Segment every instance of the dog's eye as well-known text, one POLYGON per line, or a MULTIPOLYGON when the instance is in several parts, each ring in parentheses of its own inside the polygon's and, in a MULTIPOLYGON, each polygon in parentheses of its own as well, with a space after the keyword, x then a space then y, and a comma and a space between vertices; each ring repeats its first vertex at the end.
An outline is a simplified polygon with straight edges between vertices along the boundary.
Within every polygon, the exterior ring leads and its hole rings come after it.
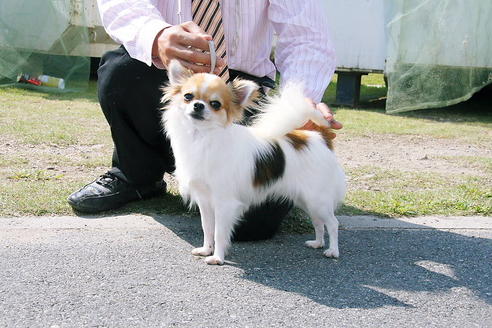
POLYGON ((194 97, 193 94, 189 93, 187 93, 184 95, 184 99, 187 101, 189 101, 193 100, 194 97))
POLYGON ((212 108, 216 109, 220 109, 221 107, 221 103, 218 101, 211 101, 210 104, 212 107, 212 108))

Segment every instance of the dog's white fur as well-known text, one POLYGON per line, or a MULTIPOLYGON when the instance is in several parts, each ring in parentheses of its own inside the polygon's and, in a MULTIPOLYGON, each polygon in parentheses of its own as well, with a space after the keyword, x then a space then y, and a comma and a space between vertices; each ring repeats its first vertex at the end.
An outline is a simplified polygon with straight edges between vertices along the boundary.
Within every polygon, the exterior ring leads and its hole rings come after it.
MULTIPOLYGON (((324 248, 324 227, 326 226, 329 237, 329 248, 323 253, 328 257, 338 257, 338 221, 333 212, 343 199, 346 191, 345 176, 336 159, 334 152, 328 148, 320 133, 306 130, 307 144, 304 149, 296 150, 285 135, 310 120, 326 125, 322 116, 305 100, 301 86, 290 85, 277 97, 271 99, 263 108, 259 119, 250 128, 229 121, 225 110, 215 110, 205 101, 196 98, 192 101, 185 101, 183 91, 178 89, 193 75, 176 61, 172 61, 169 70, 170 84, 164 97, 167 103, 163 116, 163 122, 167 135, 170 139, 176 162, 176 175, 181 195, 199 206, 204 236, 203 247, 192 249, 192 254, 204 256, 207 264, 223 264, 234 227, 244 212, 252 205, 260 203, 270 196, 292 200, 296 206, 304 210, 312 220, 316 236, 315 240, 305 242, 307 247, 324 248), (259 187, 253 184, 256 157, 261 153, 269 151, 270 141, 277 141, 285 156, 285 169, 283 175, 271 184, 259 187), (202 102, 205 106, 202 119, 198 120, 191 116, 195 102, 202 102)), ((226 86, 234 96, 232 102, 243 108, 251 102, 258 87, 255 83, 247 81, 235 81, 232 86, 226 86)), ((209 85, 222 83, 219 77, 209 74, 202 74, 200 85, 195 85, 196 90, 213 98, 208 89, 209 85)))

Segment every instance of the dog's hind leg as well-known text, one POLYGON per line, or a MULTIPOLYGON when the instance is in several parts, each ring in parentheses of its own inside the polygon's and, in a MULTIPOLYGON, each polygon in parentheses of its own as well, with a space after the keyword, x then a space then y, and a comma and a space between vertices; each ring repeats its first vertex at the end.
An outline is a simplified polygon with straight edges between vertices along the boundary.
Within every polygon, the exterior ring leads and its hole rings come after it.
POLYGON ((211 201, 210 197, 203 195, 198 196, 196 201, 198 205, 200 211, 201 221, 203 233, 203 246, 201 247, 195 248, 191 251, 193 255, 204 256, 208 256, 212 254, 214 250, 214 229, 215 223, 214 210, 211 201))
POLYGON ((320 248, 324 247, 325 242, 324 241, 324 221, 322 220, 313 213, 310 213, 311 220, 314 228, 315 230, 315 240, 309 240, 305 242, 306 247, 316 248, 320 248))
POLYGON ((321 221, 326 226, 329 238, 329 247, 325 252, 324 250, 324 255, 331 258, 339 258, 338 237, 338 221, 335 216, 333 208, 331 206, 324 205, 320 206, 309 206, 307 211, 313 222, 315 228, 316 234, 316 240, 306 242, 306 245, 315 248, 310 245, 318 246, 323 239, 324 229, 321 229, 319 222, 321 221))
POLYGON ((324 255, 331 258, 339 258, 338 235, 338 227, 339 223, 336 217, 332 208, 326 211, 324 218, 325 218, 325 224, 328 232, 329 238, 329 247, 325 252, 324 250, 324 255))
POLYGON ((241 207, 239 202, 235 200, 225 200, 223 199, 215 209, 215 247, 213 255, 204 259, 207 264, 221 265, 223 264, 225 255, 230 244, 233 228, 241 213, 241 207))

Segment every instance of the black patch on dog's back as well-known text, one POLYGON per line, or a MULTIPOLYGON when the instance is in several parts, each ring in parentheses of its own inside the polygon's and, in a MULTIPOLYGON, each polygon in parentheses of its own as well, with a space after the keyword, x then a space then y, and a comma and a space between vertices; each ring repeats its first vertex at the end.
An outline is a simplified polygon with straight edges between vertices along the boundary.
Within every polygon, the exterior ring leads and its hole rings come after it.
POLYGON ((268 186, 276 181, 281 178, 284 172, 285 168, 285 156, 278 142, 272 142, 266 150, 256 155, 255 162, 255 170, 253 184, 256 187, 268 186))

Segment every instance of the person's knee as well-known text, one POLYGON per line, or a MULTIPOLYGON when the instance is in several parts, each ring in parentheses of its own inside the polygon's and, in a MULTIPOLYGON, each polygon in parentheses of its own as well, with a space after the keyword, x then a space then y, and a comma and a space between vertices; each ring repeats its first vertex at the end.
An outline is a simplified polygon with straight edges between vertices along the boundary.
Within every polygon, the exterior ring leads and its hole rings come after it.
POLYGON ((98 70, 98 93, 99 101, 103 109, 113 104, 118 103, 127 92, 128 88, 131 87, 130 82, 131 71, 129 68, 129 61, 127 57, 124 53, 119 53, 115 51, 115 53, 110 52, 104 55, 101 60, 101 64, 98 70))
POLYGON ((123 109, 136 101, 134 98, 144 98, 144 102, 139 105, 145 106, 151 103, 157 107, 160 103, 160 88, 167 79, 167 75, 162 71, 148 66, 144 63, 130 57, 128 53, 122 47, 114 51, 106 53, 101 60, 101 64, 98 70, 98 94, 100 103, 103 108, 114 108, 123 109))

